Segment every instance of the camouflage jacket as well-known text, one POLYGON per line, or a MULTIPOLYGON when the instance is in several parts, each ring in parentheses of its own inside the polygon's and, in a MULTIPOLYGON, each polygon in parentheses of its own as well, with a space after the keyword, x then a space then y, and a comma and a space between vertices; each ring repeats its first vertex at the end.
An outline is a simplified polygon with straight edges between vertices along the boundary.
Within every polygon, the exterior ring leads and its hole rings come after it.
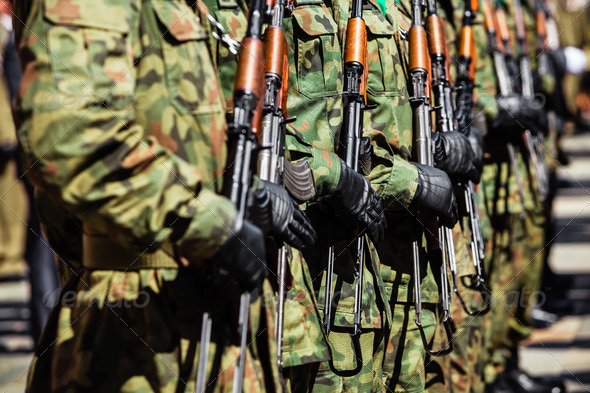
MULTIPOLYGON (((287 258, 289 266, 289 272, 292 280, 285 304, 283 336, 283 361, 284 367, 292 367, 308 363, 325 361, 330 359, 329 348, 321 324, 318 307, 308 266, 299 250, 288 248, 287 258)), ((205 2, 212 15, 223 27, 231 38, 240 43, 246 32, 247 22, 246 18, 247 6, 240 1, 232 0, 207 0, 205 2)), ((237 58, 221 40, 214 40, 213 45, 216 63, 222 90, 228 109, 233 107, 233 97, 234 81, 237 68, 237 58)), ((274 281, 274 275, 269 278, 274 281)))
MULTIPOLYGON (((194 285, 206 281, 203 275, 179 268, 174 257, 176 246, 192 245, 193 257, 205 259, 215 254, 228 235, 236 213, 232 202, 219 194, 226 158, 226 125, 224 104, 213 61, 206 7, 188 8, 186 1, 37 0, 19 3, 15 9, 16 18, 26 22, 27 28, 17 32, 23 71, 23 82, 18 100, 19 137, 28 174, 38 190, 48 236, 58 254, 77 264, 68 288, 75 290, 79 305, 56 308, 46 336, 52 343, 50 352, 37 359, 29 380, 29 391, 45 391, 49 385, 58 390, 74 384, 83 391, 90 389, 87 383, 116 386, 108 391, 154 389, 164 392, 194 390, 195 368, 187 369, 185 361, 195 364, 202 308, 212 306, 210 285, 194 285), (87 236, 102 236, 121 249, 134 253, 139 258, 115 269, 99 267, 91 269, 80 268, 83 230, 87 236), (127 308, 125 329, 118 316, 114 331, 101 329, 109 318, 103 311, 110 300, 132 301, 144 290, 153 297, 148 308, 127 308), (157 269, 137 262, 143 253, 166 253, 167 267, 157 269), (152 350, 148 353, 141 352, 133 340, 119 339, 120 347, 106 343, 131 333, 152 350), (103 369, 117 367, 118 373, 109 383, 100 378, 103 369), (112 348, 102 357, 94 357, 96 347, 112 348), (57 359, 69 373, 57 372, 51 367, 57 359), (69 322, 72 312, 86 315, 76 324, 69 322), (117 355, 118 351, 132 354, 133 361, 117 355)), ((248 347, 245 391, 265 391, 265 387, 278 389, 274 327, 274 305, 269 283, 265 282, 262 295, 251 305, 249 325, 255 344, 248 347), (262 341, 266 356, 263 363, 257 352, 262 341)), ((226 316, 215 313, 214 336, 208 365, 232 363, 239 348, 227 340, 226 316)), ((214 391, 231 391, 231 376, 216 378, 214 391)), ((105 264, 118 255, 109 248, 102 255, 105 264)), ((214 288, 228 292, 224 284, 214 288)))
MULTIPOLYGON (((349 328, 353 326, 354 293, 356 274, 354 266, 356 258, 348 247, 351 234, 345 232, 334 220, 334 212, 320 201, 330 195, 338 184, 340 173, 340 160, 337 154, 342 120, 342 47, 344 27, 349 15, 348 2, 334 2, 330 8, 321 0, 295 2, 292 14, 283 21, 289 49, 289 84, 288 113, 298 119, 287 127, 287 147, 290 161, 307 160, 313 172, 317 193, 316 200, 309 204, 306 210, 313 223, 319 238, 315 246, 302 252, 309 266, 320 309, 323 309, 325 290, 325 264, 329 246, 334 244, 336 258, 334 278, 335 287, 331 290, 339 294, 333 322, 335 326, 349 328)), ((362 323, 363 328, 382 328, 386 308, 378 268, 378 255, 368 240, 369 246, 365 255, 366 264, 364 273, 362 323)))
MULTIPOLYGON (((29 179, 84 222, 93 232, 108 233, 113 240, 142 252, 157 249, 167 242, 195 244, 202 259, 212 256, 229 233, 235 209, 229 200, 217 195, 226 157, 224 109, 214 68, 211 63, 206 31, 183 2, 153 2, 140 10, 148 32, 139 37, 134 26, 140 16, 139 5, 134 3, 80 3, 75 6, 64 6, 59 0, 46 0, 43 15, 52 25, 38 24, 40 31, 26 31, 20 39, 28 51, 22 54, 24 74, 18 113, 20 123, 19 135, 29 179), (161 39, 149 35, 163 27, 167 27, 161 39), (35 35, 47 37, 48 54, 43 42, 35 42, 35 35), (171 39, 187 45, 169 45, 171 39), (98 59, 88 64, 87 58, 98 59)), ((41 7, 41 2, 35 2, 32 7, 41 7)), ((42 15, 33 9, 30 15, 42 15)))

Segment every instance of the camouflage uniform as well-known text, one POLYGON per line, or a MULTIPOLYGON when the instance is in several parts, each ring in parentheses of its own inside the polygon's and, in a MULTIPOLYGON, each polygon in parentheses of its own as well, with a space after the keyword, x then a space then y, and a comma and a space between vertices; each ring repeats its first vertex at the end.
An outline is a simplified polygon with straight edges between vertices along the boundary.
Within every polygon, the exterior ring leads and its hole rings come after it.
MULTIPOLYGON (((283 334, 283 360, 285 381, 287 388, 293 391, 300 390, 292 386, 303 381, 308 383, 309 378, 304 378, 300 381, 294 381, 300 374, 308 372, 321 362, 330 359, 330 351, 321 324, 317 302, 313 289, 313 285, 307 264, 299 250, 288 248, 287 258, 289 267, 287 275, 291 277, 285 303, 283 334)), ((243 39, 246 31, 246 5, 242 1, 232 0, 207 0, 206 4, 212 15, 224 27, 231 38, 239 42, 243 39)), ((233 83, 237 68, 237 56, 231 53, 227 47, 220 40, 214 40, 213 44, 221 83, 221 89, 229 109, 233 107, 233 83)))
MULTIPOLYGON (((387 299, 391 308, 393 320, 383 367, 382 381, 388 391, 402 392, 419 392, 425 389, 426 355, 418 328, 414 322, 415 312, 413 298, 412 229, 416 225, 414 216, 407 209, 415 195, 417 184, 417 169, 408 162, 412 157, 413 134, 412 129, 412 114, 407 86, 408 76, 408 49, 400 34, 399 29, 409 30, 410 15, 405 6, 398 7, 395 1, 386 1, 382 14, 376 6, 362 13, 368 28, 369 74, 367 89, 368 103, 378 106, 365 114, 365 128, 374 148, 373 168, 369 176, 374 187, 384 201, 388 223, 385 239, 377 245, 381 263, 381 274, 385 283, 387 299)), ((421 249, 422 270, 421 290, 424 308, 422 324, 428 340, 432 339, 437 322, 438 296, 438 284, 433 273, 439 272, 428 261, 425 248, 421 249)))
MULTIPOLYGON (((427 382, 430 386, 427 391, 434 391, 440 383, 445 385, 443 391, 454 392, 483 392, 484 386, 481 376, 483 372, 483 329, 484 317, 469 316, 464 310, 458 298, 455 297, 451 306, 454 329, 454 350, 447 358, 435 358, 441 365, 441 371, 432 375, 427 382)), ((470 248, 471 237, 469 220, 466 216, 461 223, 453 229, 456 254, 457 274, 459 278, 474 274, 473 259, 470 248)), ((475 60, 476 64, 474 82, 477 87, 493 69, 488 59, 486 33, 482 23, 476 23, 471 27, 474 33, 476 49, 475 60)), ((454 19, 454 26, 447 22, 447 41, 453 65, 451 73, 456 75, 458 58, 456 50, 459 45, 459 30, 461 29, 464 10, 464 1, 453 2, 454 10, 453 15, 448 15, 447 20, 454 19)), ((463 285, 463 281, 458 279, 458 289, 470 310, 481 309, 485 304, 486 300, 477 292, 463 285)), ((489 235, 489 221, 483 204, 481 186, 476 192, 483 235, 485 240, 489 235)), ((474 116, 473 125, 485 132, 485 123, 481 124, 484 116, 474 116)), ((485 105, 485 100, 480 100, 476 86, 473 99, 476 108, 485 105)), ((439 6, 439 12, 444 8, 439 6)), ((480 16, 476 22, 481 22, 480 16)), ((486 265, 482 267, 487 271, 486 265)))
MULTIPOLYGON (((179 265, 175 247, 190 244, 203 261, 214 255, 227 237, 236 213, 231 201, 217 195, 226 157, 224 107, 210 53, 206 9, 191 10, 184 1, 124 1, 36 0, 16 3, 16 17, 29 27, 17 30, 23 71, 23 83, 18 104, 19 136, 30 178, 38 188, 38 201, 48 236, 67 268, 61 278, 68 279, 39 344, 28 379, 28 392, 64 391, 97 392, 131 391, 160 392, 194 391, 202 312, 211 309, 214 327, 207 368, 208 389, 219 392, 232 390, 235 360, 241 348, 231 333, 236 313, 226 313, 239 289, 230 283, 214 284, 203 273, 204 265, 185 267, 179 265)), ((271 287, 266 281, 261 296, 251 305, 249 346, 246 355, 244 392, 278 390, 274 328, 274 301, 271 287)))
POLYGON ((382 387, 380 379, 385 338, 389 317, 384 299, 383 286, 379 273, 379 259, 371 242, 366 237, 368 245, 365 256, 362 308, 362 334, 360 338, 361 353, 355 354, 352 339, 354 299, 356 274, 355 259, 348 246, 352 238, 334 219, 334 210, 321 201, 332 193, 338 184, 340 173, 340 162, 337 153, 342 117, 342 44, 349 13, 349 2, 334 1, 330 6, 319 0, 315 1, 296 2, 290 18, 285 19, 284 26, 289 47, 289 85, 288 112, 290 116, 296 116, 297 120, 288 126, 287 149, 291 161, 306 160, 313 172, 317 194, 315 199, 306 205, 306 211, 319 236, 316 246, 305 250, 303 254, 309 266, 313 286, 322 316, 326 287, 325 270, 329 245, 334 245, 336 256, 332 289, 335 304, 329 338, 331 361, 325 361, 318 367, 291 369, 291 389, 299 391, 330 392, 350 392, 381 391, 382 387), (345 376, 337 370, 349 371, 352 376, 345 376), (304 386, 306 381, 313 381, 310 386, 304 386))
MULTIPOLYGON (((530 295, 538 289, 544 250, 544 209, 537 197, 537 189, 529 170, 531 166, 522 153, 523 149, 518 149, 516 157, 523 184, 524 201, 519 197, 518 186, 507 155, 505 142, 494 139, 494 135, 491 131, 486 138, 486 163, 482 177, 483 189, 485 196, 486 209, 493 231, 486 251, 489 267, 489 280, 492 293, 492 312, 486 317, 484 334, 485 358, 484 381, 491 384, 497 375, 515 355, 518 343, 530 335, 532 329, 527 323, 528 314, 535 301, 530 295)), ((497 106, 491 101, 497 92, 495 84, 495 74, 488 73, 481 81, 480 96, 483 100, 485 114, 489 121, 495 117, 497 106), (487 101, 489 108, 485 110, 487 101)), ((506 11, 510 31, 514 31, 513 11, 511 3, 507 2, 508 11, 506 11)), ((530 33, 535 29, 527 28, 530 33)))

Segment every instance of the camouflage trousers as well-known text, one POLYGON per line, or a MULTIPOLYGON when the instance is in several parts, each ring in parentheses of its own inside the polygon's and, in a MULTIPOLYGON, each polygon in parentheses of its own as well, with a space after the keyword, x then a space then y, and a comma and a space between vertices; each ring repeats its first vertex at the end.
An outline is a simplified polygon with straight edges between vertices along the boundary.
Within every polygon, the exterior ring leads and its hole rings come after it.
MULTIPOLYGON (((147 269, 135 271, 84 271, 66 285, 52 314, 37 348, 28 378, 27 392, 166 392, 194 392, 199 349, 201 317, 205 304, 211 309, 213 321, 212 336, 206 370, 207 392, 231 392, 236 362, 240 349, 236 332, 235 302, 219 303, 240 293, 239 288, 223 287, 210 294, 204 289, 206 283, 198 283, 193 275, 182 269, 147 269)), ((279 385, 274 328, 275 313, 273 291, 266 281, 261 295, 251 304, 243 392, 279 391, 279 385)))
POLYGON ((498 373, 503 371, 509 361, 513 360, 517 351, 518 343, 530 336, 533 330, 528 321, 530 312, 538 300, 544 257, 544 215, 542 211, 532 212, 528 211, 524 218, 517 214, 500 216, 493 218, 494 234, 487 253, 490 259, 491 269, 489 276, 491 292, 492 310, 486 321, 484 336, 485 348, 485 383, 493 383, 498 373))
POLYGON ((285 369, 292 368, 311 363, 317 364, 330 359, 330 349, 322 327, 322 323, 312 281, 307 264, 298 250, 292 250, 289 259, 290 286, 285 303, 283 330, 283 361, 285 369))
MULTIPOLYGON (((383 379, 387 392, 405 392, 412 393, 424 391, 426 382, 426 353, 418 327, 415 323, 415 307, 413 303, 401 303, 391 302, 393 322, 384 362, 383 371, 383 379)), ((430 343, 433 338, 437 324, 436 305, 432 304, 423 304, 422 325, 427 339, 430 343)))
MULTIPOLYGON (((467 309, 471 311, 483 309, 489 301, 489 295, 480 293, 465 286, 475 272, 471 247, 471 233, 467 218, 453 229, 456 265, 457 269, 457 290, 450 307, 452 321, 453 341, 454 349, 449 355, 440 357, 428 356, 426 367, 426 392, 431 393, 450 393, 454 392, 469 393, 483 393, 484 385, 481 377, 483 370, 483 340, 482 333, 483 317, 471 316, 465 311, 460 301, 459 296, 463 298, 467 309)), ((445 331, 442 324, 438 324, 433 345, 436 349, 444 347, 448 344, 445 331)))

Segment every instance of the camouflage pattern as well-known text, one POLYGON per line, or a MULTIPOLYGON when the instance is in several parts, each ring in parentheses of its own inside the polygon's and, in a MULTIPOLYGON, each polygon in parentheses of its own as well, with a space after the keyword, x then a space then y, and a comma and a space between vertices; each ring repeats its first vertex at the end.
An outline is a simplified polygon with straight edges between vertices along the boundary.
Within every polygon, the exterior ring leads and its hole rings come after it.
MULTIPOLYGON (((387 392, 401 393, 406 392, 410 393, 423 392, 426 385, 426 376, 427 358, 419 330, 414 321, 415 317, 415 309, 412 303, 395 303, 393 310, 393 327, 386 354, 384 369, 384 381, 387 392)), ((423 309, 422 322, 426 337, 429 342, 433 339, 437 324, 436 305, 430 304, 423 309)))
POLYGON ((536 303, 535 293, 538 289, 534 282, 527 282, 532 276, 540 274, 543 260, 542 239, 543 229, 527 217, 523 222, 519 217, 507 216, 504 221, 495 224, 496 230, 492 245, 490 257, 493 261, 490 277, 492 281, 492 310, 490 319, 493 323, 486 333, 486 350, 485 379, 486 383, 491 383, 499 372, 503 371, 506 364, 515 354, 518 343, 529 336, 532 332, 532 327, 528 324, 527 319, 530 307, 536 303))
MULTIPOLYGON (((289 49, 289 85, 288 112, 290 116, 296 116, 297 120, 288 126, 287 144, 288 158, 292 161, 306 160, 312 170, 316 187, 316 199, 307 204, 306 210, 319 236, 315 246, 304 250, 303 255, 310 269, 311 279, 323 319, 326 276, 325 271, 329 246, 334 244, 336 257, 333 281, 334 305, 332 331, 328 338, 333 361, 338 369, 355 370, 357 365, 354 351, 350 345, 342 345, 342 339, 350 340, 354 319, 354 300, 356 273, 356 256, 349 247, 354 235, 344 232, 331 207, 325 205, 321 200, 331 194, 338 184, 340 173, 340 161, 337 155, 342 117, 342 44, 349 12, 349 2, 335 2, 329 7, 321 1, 296 3, 290 17, 283 20, 289 49)), ((361 325, 363 330, 360 341, 366 344, 362 354, 364 366, 350 376, 340 376, 330 368, 329 362, 322 363, 314 374, 314 379, 309 388, 314 391, 333 392, 347 391, 359 383, 374 385, 380 380, 384 341, 384 329, 388 329, 389 317, 383 292, 383 283, 379 274, 379 259, 371 242, 366 237, 368 245, 365 256, 361 325)), ((300 389, 299 383, 291 378, 291 389, 300 389)), ((301 368, 297 375, 306 375, 309 369, 301 368)))
MULTIPOLYGON (((416 192, 417 169, 411 164, 413 136, 412 125, 412 111, 409 101, 408 82, 408 44, 400 38, 399 27, 408 31, 411 16, 406 12, 410 2, 399 8, 395 1, 387 1, 385 17, 375 4, 370 8, 365 8, 363 15, 368 27, 369 75, 367 90, 368 104, 376 104, 376 108, 366 113, 364 121, 366 133, 370 137, 374 150, 374 165, 369 176, 374 187, 383 199, 387 212, 388 226, 384 240, 377 246, 381 262, 381 273, 390 307, 393 313, 393 324, 388 341, 383 368, 382 380, 387 389, 393 391, 424 391, 426 378, 425 371, 426 355, 418 328, 414 323, 412 241, 417 229, 415 216, 407 210, 416 192)), ((423 326, 429 339, 433 336, 437 322, 438 286, 424 245, 421 249, 421 293, 424 306, 432 311, 424 311, 423 326)))
POLYGON ((292 283, 289 289, 285 303, 283 337, 283 361, 285 369, 312 363, 318 363, 330 359, 331 353, 322 327, 320 314, 309 269, 301 253, 296 250, 292 250, 292 254, 289 259, 289 272, 292 278, 292 283))
MULTIPOLYGON (((29 175, 39 189, 44 217, 57 219, 44 225, 50 239, 57 239, 61 251, 72 243, 76 246, 65 255, 72 274, 51 317, 30 370, 27 391, 119 391, 194 391, 202 312, 212 304, 213 314, 213 340, 207 365, 208 385, 212 392, 231 391, 235 361, 240 345, 232 330, 237 314, 224 312, 234 308, 239 289, 227 283, 213 285, 199 269, 195 273, 184 268, 142 268, 142 253, 190 245, 190 252, 203 259, 212 256, 227 237, 236 212, 230 201, 217 195, 226 159, 224 105, 212 59, 205 7, 192 11, 184 1, 124 2, 109 0, 89 2, 77 0, 38 0, 16 4, 16 18, 27 21, 29 29, 18 31, 24 74, 18 103, 19 137, 29 175), (109 236, 111 241, 138 252, 138 258, 121 271, 87 269, 79 252, 82 229, 87 234, 109 236), (63 207, 52 212, 51 204, 63 207)), ((274 330, 274 295, 268 281, 251 306, 244 392, 277 391, 279 387, 274 330)), ((170 262, 179 258, 170 254, 170 262)))
MULTIPOLYGON (((483 321, 482 317, 474 317, 467 314, 464 310, 457 295, 451 305, 451 309, 454 331, 453 341, 454 349, 448 357, 431 357, 432 365, 427 368, 426 390, 431 393, 436 392, 483 392, 484 387, 481 376, 483 369, 483 338, 481 333, 483 321)), ((457 289, 465 301, 467 306, 471 310, 481 309, 487 301, 478 292, 466 287, 461 278, 467 276, 472 276, 475 272, 472 252, 470 247, 471 237, 471 229, 468 217, 464 217, 453 230, 458 282, 457 289)), ((447 7, 443 3, 439 3, 439 14, 447 21, 453 20, 455 24, 445 23, 446 34, 449 51, 446 55, 451 57, 451 75, 453 80, 457 72, 458 61, 457 50, 459 43, 459 32, 462 26, 464 2, 460 1, 453 4, 453 15, 447 15, 447 7)), ((473 27, 476 48, 480 51, 487 48, 486 36, 481 24, 476 23, 473 27)), ((476 63, 474 82, 477 86, 482 74, 488 71, 485 66, 490 64, 484 51, 485 59, 473 59, 476 63)), ((436 331, 437 347, 441 348, 446 344, 444 330, 440 325, 436 331)), ((473 98, 475 107, 486 105, 486 99, 482 99, 482 95, 477 95, 478 90, 485 90, 485 87, 475 88, 473 98)), ((491 108, 486 108, 485 113, 497 111, 495 104, 495 97, 488 96, 491 108)), ((481 114, 474 113, 474 125, 485 131, 485 124, 481 124, 478 118, 481 114)), ((480 206, 480 223, 484 228, 486 224, 485 210, 480 206)), ((475 197, 482 193, 478 191, 475 197)), ((475 57, 479 55, 476 50, 475 57)))
MULTIPOLYGON (((210 13, 225 29, 230 38, 239 43, 243 39, 246 32, 247 25, 246 12, 247 5, 241 0, 205 0, 204 2, 210 13)), ((231 53, 228 47, 220 40, 215 39, 211 36, 212 41, 213 55, 218 71, 221 90, 227 106, 229 112, 233 107, 233 93, 235 77, 237 69, 237 55, 231 53)))
MULTIPOLYGON (((295 249, 288 248, 288 274, 292 279, 285 304, 283 335, 283 364, 285 368, 299 366, 310 363, 317 363, 330 359, 330 353, 326 338, 322 330, 316 298, 313 292, 313 285, 307 265, 301 253, 295 249)), ((241 1, 231 0, 209 0, 205 2, 212 15, 225 29, 230 37, 239 43, 244 37, 247 25, 246 16, 247 5, 241 1)), ((219 76, 227 107, 231 110, 233 106, 233 87, 237 65, 237 56, 231 53, 227 47, 220 40, 214 40, 214 46, 219 76)), ((286 383, 290 386, 289 375, 298 375, 298 371, 287 373, 286 383)))
MULTIPOLYGON (((517 183, 501 141, 495 141, 490 134, 487 139, 488 160, 483 173, 483 190, 487 204, 486 209, 491 218, 491 222, 494 230, 487 253, 491 267, 490 278, 490 287, 492 291, 492 311, 490 317, 486 319, 486 329, 484 333, 485 351, 485 383, 492 383, 497 375, 516 354, 518 343, 530 335, 531 331, 527 318, 536 300, 530 295, 539 289, 544 249, 544 235, 545 209, 538 197, 537 186, 532 175, 530 161, 522 152, 522 147, 517 153, 517 161, 523 181, 524 204, 519 196, 517 183)), ((506 2, 507 10, 506 14, 509 26, 513 29, 514 23, 512 2, 506 2)), ((530 15, 525 15, 528 32, 533 32, 530 15)))

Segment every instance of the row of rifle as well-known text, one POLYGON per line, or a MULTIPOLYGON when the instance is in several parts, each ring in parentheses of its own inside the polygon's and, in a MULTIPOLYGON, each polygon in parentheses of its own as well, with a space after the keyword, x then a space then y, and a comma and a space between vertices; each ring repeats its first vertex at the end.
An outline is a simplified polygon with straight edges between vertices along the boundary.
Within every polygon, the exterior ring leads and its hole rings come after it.
MULTIPOLYGON (((285 0, 276 0, 272 5, 263 0, 252 0, 249 9, 247 31, 240 50, 234 90, 234 111, 228 134, 229 160, 224 192, 237 207, 237 227, 246 219, 253 175, 257 174, 261 179, 285 186, 296 200, 306 201, 313 192, 313 184, 306 169, 285 160, 285 126, 289 120, 286 110, 288 79, 287 45, 283 29, 284 14, 292 5, 285 0)), ((410 98, 413 112, 414 158, 419 164, 433 165, 432 131, 468 133, 471 126, 476 55, 472 26, 478 2, 466 1, 458 51, 458 71, 454 87, 449 78, 449 59, 442 19, 438 14, 436 0, 412 0, 412 23, 409 33, 410 63, 410 98), (423 13, 427 10, 426 29, 423 22, 423 13), (434 110, 437 116, 434 125, 431 114, 434 110)), ((416 318, 425 346, 432 355, 443 355, 453 350, 449 308, 450 298, 447 265, 454 282, 454 290, 466 312, 471 315, 483 315, 490 310, 489 296, 482 296, 487 302, 480 310, 469 309, 459 291, 452 230, 439 224, 435 218, 425 218, 425 224, 415 224, 413 246, 416 318), (441 298, 444 324, 449 346, 435 351, 427 341, 421 325, 420 270, 420 246, 425 232, 430 255, 439 255, 441 266, 441 298)), ((347 30, 344 58, 344 119, 341 142, 344 152, 339 152, 348 166, 364 174, 369 165, 370 146, 363 136, 363 111, 372 109, 366 104, 366 85, 368 69, 367 38, 366 26, 362 18, 362 0, 354 0, 347 30)), ((516 67, 509 45, 508 29, 498 7, 494 13, 489 2, 484 0, 485 24, 501 94, 514 93, 518 87, 512 84, 516 67)), ((464 215, 469 218, 474 274, 464 283, 467 287, 487 294, 483 266, 485 255, 474 183, 459 184, 464 215)), ((237 330, 241 346, 234 377, 234 392, 241 392, 243 383, 250 293, 241 294, 237 330)), ((278 284, 277 331, 279 367, 282 367, 282 333, 287 261, 287 250, 282 246, 278 252, 277 270, 278 284)), ((361 331, 361 306, 364 257, 366 246, 364 236, 357 236, 357 275, 355 295, 353 341, 359 355, 358 341, 361 331)), ((521 94, 530 96, 534 94, 521 10, 516 18, 522 86, 521 94)), ((534 166, 534 172, 542 197, 547 193, 547 175, 543 157, 530 133, 524 132, 523 144, 534 166)), ((205 368, 211 334, 211 316, 205 312, 203 319, 198 371, 196 391, 203 391, 205 387, 205 368)), ((334 265, 334 251, 332 247, 329 252, 324 313, 324 328, 328 334, 332 318, 332 277, 334 265)), ((514 151, 515 146, 508 144, 508 150, 516 177, 520 179, 514 151)), ((539 47, 544 47, 543 28, 538 26, 539 47)), ((537 23, 544 21, 541 2, 537 0, 539 11, 537 23)), ((521 8, 518 0, 515 8, 521 8)))
MULTIPOLYGON (((472 121, 474 74, 476 55, 472 26, 478 2, 465 1, 463 24, 460 35, 457 77, 455 87, 451 83, 449 73, 450 58, 442 19, 438 13, 436 0, 412 0, 412 24, 409 32, 410 72, 410 100, 413 112, 414 160, 420 164, 432 166, 434 162, 434 148, 431 134, 435 131, 468 133, 472 121), (423 23, 424 10, 428 10, 425 27, 423 23), (431 114, 434 110, 436 119, 433 125, 431 114)), ((449 307, 450 299, 448 269, 453 280, 453 289, 467 315, 482 316, 490 310, 490 295, 485 283, 483 264, 485 258, 484 243, 479 220, 479 214, 473 181, 457 184, 462 215, 468 217, 471 235, 470 247, 475 273, 469 277, 463 276, 465 286, 481 293, 485 304, 479 309, 469 309, 460 292, 452 229, 442 225, 433 218, 423 217, 424 224, 416 225, 414 232, 413 249, 415 317, 425 347, 430 354, 436 356, 446 355, 453 350, 453 340, 449 307), (440 300, 443 313, 442 321, 447 337, 448 347, 435 350, 427 340, 422 325, 420 250, 423 237, 426 237, 431 263, 436 257, 440 266, 440 300)))

